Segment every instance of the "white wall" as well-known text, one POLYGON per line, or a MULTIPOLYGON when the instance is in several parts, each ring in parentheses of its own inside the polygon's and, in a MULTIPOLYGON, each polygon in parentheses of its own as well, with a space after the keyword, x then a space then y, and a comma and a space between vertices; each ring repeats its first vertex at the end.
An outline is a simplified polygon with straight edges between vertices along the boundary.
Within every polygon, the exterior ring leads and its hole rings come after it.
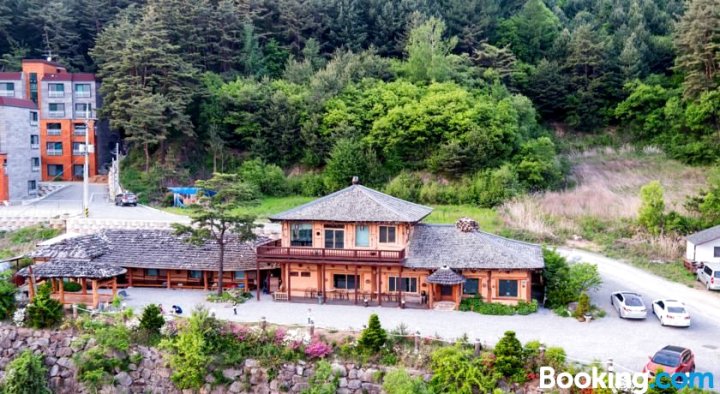
POLYGON ((714 257, 714 247, 720 247, 720 238, 718 239, 712 240, 700 245, 694 245, 688 241, 687 244, 687 248, 686 257, 688 260, 702 262, 711 262, 720 263, 720 258, 714 257))

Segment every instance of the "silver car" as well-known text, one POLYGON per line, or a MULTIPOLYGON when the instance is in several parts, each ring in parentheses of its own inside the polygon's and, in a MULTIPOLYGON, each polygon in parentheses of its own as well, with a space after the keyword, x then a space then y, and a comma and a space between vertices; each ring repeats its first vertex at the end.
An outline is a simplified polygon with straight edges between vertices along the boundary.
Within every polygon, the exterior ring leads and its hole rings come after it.
POLYGON ((720 290, 720 264, 716 263, 706 263, 702 268, 698 269, 697 274, 697 280, 704 284, 707 290, 720 290))
POLYGON ((641 295, 633 292, 620 291, 612 293, 610 301, 612 306, 615 308, 618 313, 619 317, 629 319, 645 319, 647 316, 647 309, 641 295))

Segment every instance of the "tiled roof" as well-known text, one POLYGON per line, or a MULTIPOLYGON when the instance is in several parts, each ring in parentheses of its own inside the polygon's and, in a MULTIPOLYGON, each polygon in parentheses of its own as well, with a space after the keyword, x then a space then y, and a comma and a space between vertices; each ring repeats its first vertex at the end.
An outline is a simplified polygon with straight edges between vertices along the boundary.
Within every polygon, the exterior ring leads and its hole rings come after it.
POLYGON ((22 78, 22 73, 20 72, 0 72, 0 80, 21 80, 22 78))
MULTIPOLYGON (((127 273, 125 268, 103 264, 94 263, 83 260, 61 259, 32 265, 32 273, 37 278, 81 278, 104 279, 115 277, 127 273)), ((18 276, 27 277, 30 275, 30 267, 25 267, 17 272, 18 276)))
POLYGON ((415 268, 439 268, 445 265, 452 269, 539 269, 544 267, 544 262, 541 246, 509 239, 480 231, 463 232, 452 225, 432 225, 420 224, 413 227, 407 250, 407 256, 404 262, 405 266, 415 268))
POLYGON ((285 220, 309 220, 347 222, 417 222, 421 220, 432 212, 432 208, 409 202, 357 184, 284 212, 270 216, 270 220, 276 221, 285 220))
POLYGON ((720 225, 718 225, 687 236, 687 240, 696 245, 703 244, 716 239, 720 239, 720 225))
POLYGON ((32 109, 37 109, 37 105, 33 101, 25 99, 14 98, 10 97, 0 97, 0 106, 6 106, 23 108, 32 109))
POLYGON ((82 82, 87 81, 91 82, 95 81, 95 75, 88 73, 53 73, 49 74, 44 74, 42 81, 67 81, 82 82))
POLYGON ((448 267, 444 266, 431 274, 426 279, 428 283, 438 284, 443 285, 455 285, 465 283, 466 279, 461 275, 457 273, 448 267))
MULTIPOLYGON (((57 243, 40 247, 30 255, 36 258, 56 259, 61 258, 89 260, 94 263, 123 267, 170 269, 184 269, 216 271, 218 267, 219 249, 216 243, 212 241, 199 246, 186 242, 187 237, 175 235, 172 230, 106 230, 99 233, 65 239, 57 243)), ((256 268, 256 260, 255 245, 269 241, 264 237, 259 237, 255 240, 248 242, 231 241, 226 245, 224 269, 228 271, 250 270, 256 268)), ((264 264, 260 268, 268 268, 264 264)))

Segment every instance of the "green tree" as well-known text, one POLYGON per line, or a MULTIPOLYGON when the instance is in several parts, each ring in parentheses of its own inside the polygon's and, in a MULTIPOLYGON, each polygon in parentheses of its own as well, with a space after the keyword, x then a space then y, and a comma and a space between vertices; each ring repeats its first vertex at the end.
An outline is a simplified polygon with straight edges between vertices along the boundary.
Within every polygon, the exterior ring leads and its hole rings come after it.
POLYGON ((379 352, 386 342, 387 338, 387 333, 382 327, 379 318, 376 314, 371 314, 369 318, 368 325, 361 333, 360 337, 358 340, 358 347, 367 353, 375 353, 379 352))
POLYGON ((653 235, 659 235, 663 230, 663 225, 665 206, 663 189, 659 181, 652 181, 641 188, 640 193, 641 205, 638 214, 638 221, 640 225, 653 235))
POLYGON ((572 290, 575 298, 586 292, 598 289, 602 283, 602 279, 595 264, 585 263, 576 263, 569 266, 569 274, 566 286, 572 290))
POLYGON ((34 355, 31 350, 25 350, 15 358, 6 366, 4 378, 0 385, 0 393, 7 394, 49 394, 52 392, 49 388, 47 378, 48 372, 43 363, 43 359, 42 355, 34 355))
POLYGON ((257 203, 258 192, 255 187, 247 183, 240 181, 236 175, 215 173, 211 179, 197 181, 196 186, 202 191, 197 203, 188 207, 188 211, 191 221, 190 225, 175 224, 176 234, 188 234, 187 242, 200 245, 213 240, 218 246, 218 295, 222 295, 223 289, 223 279, 226 245, 230 242, 244 242, 254 239, 255 216, 247 212, 246 208, 257 203))
POLYGON ((522 145, 519 156, 520 158, 517 167, 517 172, 519 180, 530 190, 541 190, 550 187, 556 187, 562 179, 563 173, 561 163, 556 155, 555 146, 550 138, 546 137, 542 137, 527 142, 522 145))
POLYGON ((720 76, 718 64, 718 56, 720 56, 720 15, 717 11, 720 6, 720 0, 692 0, 687 3, 687 8, 677 25, 675 43, 678 53, 676 60, 676 67, 684 73, 683 89, 685 97, 691 99, 697 98, 701 93, 716 88, 718 84, 720 76))
POLYGON ((51 298, 52 288, 49 282, 46 282, 38 286, 37 293, 26 309, 26 320, 29 326, 35 328, 46 328, 55 326, 62 321, 64 313, 63 306, 59 301, 51 298))
POLYGON ((155 304, 149 304, 144 308, 143 313, 140 319, 140 328, 154 334, 159 334, 162 327, 165 323, 165 320, 163 316, 159 306, 155 304))
POLYGON ((545 306, 549 308, 566 307, 568 303, 574 300, 573 290, 566 286, 569 280, 570 274, 570 267, 565 258, 563 257, 555 250, 544 248, 543 253, 545 265, 543 272, 543 276, 545 284, 546 299, 545 306))
POLYGON ((0 321, 9 318, 12 314, 15 308, 16 303, 15 300, 15 296, 17 292, 16 286, 10 282, 10 277, 9 272, 0 273, 0 321))
POLYGON ((414 14, 405 49, 408 56, 404 68, 406 74, 412 82, 424 82, 443 81, 449 78, 451 65, 448 56, 457 44, 457 38, 454 37, 446 41, 443 37, 445 30, 445 23, 440 19, 433 17, 423 21, 419 14, 414 14))
POLYGON ((499 29, 500 41, 501 45, 509 45, 514 54, 522 61, 530 63, 535 63, 539 60, 546 57, 561 29, 561 24, 558 18, 545 4, 543 0, 528 0, 518 13, 509 19, 501 23, 499 29))
POLYGON ((377 183, 380 166, 377 159, 372 151, 365 148, 361 142, 347 139, 342 139, 337 141, 331 152, 324 172, 326 185, 329 190, 337 190, 349 185, 353 176, 358 176, 360 180, 367 184, 377 183))
POLYGON ((170 365, 173 371, 171 378, 173 382, 179 389, 198 389, 204 382, 211 359, 208 353, 208 344, 203 332, 190 323, 187 327, 180 331, 175 339, 172 343, 164 342, 163 345, 168 346, 172 349, 172 353, 170 357, 170 365))
POLYGON ((522 345, 516 337, 515 332, 511 331, 506 331, 504 335, 496 345, 493 351, 496 357, 495 362, 495 367, 499 373, 506 377, 514 377, 523 372, 523 350, 522 345))

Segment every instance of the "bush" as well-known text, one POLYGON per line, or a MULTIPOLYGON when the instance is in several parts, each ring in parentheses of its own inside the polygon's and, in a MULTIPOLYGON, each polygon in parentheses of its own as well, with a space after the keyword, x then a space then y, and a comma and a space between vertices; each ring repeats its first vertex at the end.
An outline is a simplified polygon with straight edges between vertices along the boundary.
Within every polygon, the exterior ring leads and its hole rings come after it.
POLYGON ((0 273, 0 321, 9 318, 13 314, 15 307, 15 297, 17 290, 14 284, 10 282, 9 272, 7 273, 0 273))
POLYGON ((243 181, 254 184, 263 195, 270 196, 285 196, 288 192, 288 182, 281 168, 272 164, 265 164, 261 159, 245 160, 238 170, 238 174, 243 181))
POLYGON ((384 346, 387 339, 387 333, 381 326, 379 318, 376 314, 370 314, 368 325, 362 332, 358 342, 358 346, 365 354, 375 353, 379 352, 382 347, 384 346))
POLYGON ((420 378, 414 378, 407 373, 404 369, 398 369, 388 373, 385 377, 383 383, 383 388, 387 394, 430 394, 430 391, 426 383, 420 378))
POLYGON ((470 189, 470 202, 463 199, 463 203, 471 203, 476 204, 482 207, 493 207, 500 204, 516 195, 520 193, 523 189, 519 182, 517 173, 513 167, 509 165, 505 165, 497 169, 478 172, 471 180, 470 189))
POLYGON ((335 394, 339 384, 339 379, 332 369, 331 365, 327 362, 323 360, 318 363, 314 374, 308 381, 308 387, 302 391, 302 394, 335 394))
POLYGON ((531 302, 519 301, 517 305, 507 305, 499 303, 489 303, 483 302, 480 296, 470 298, 466 298, 461 301, 459 308, 462 311, 471 311, 488 315, 516 315, 514 314, 526 315, 537 312, 538 304, 536 300, 532 300, 531 302))
POLYGON ((306 174, 294 176, 288 178, 288 184, 291 191, 295 194, 310 197, 319 197, 327 194, 327 189, 324 182, 324 178, 321 174, 315 173, 306 173, 306 174))
POLYGON ((646 229, 650 233, 657 236, 663 228, 663 222, 665 206, 662 185, 657 181, 652 181, 642 187, 640 191, 641 205, 638 214, 638 221, 642 227, 646 229))
POLYGON ((582 293, 580 297, 578 302, 577 307, 574 313, 574 317, 578 318, 582 318, 585 314, 590 313, 590 301, 589 297, 586 293, 582 293))
POLYGON ((31 350, 26 350, 7 364, 5 373, 4 382, 0 387, 0 393, 7 394, 38 394, 51 393, 47 380, 47 370, 43 363, 43 357, 40 355, 34 355, 31 350))
POLYGON ((62 304, 58 301, 51 298, 52 289, 50 283, 47 282, 38 287, 38 291, 33 300, 28 306, 26 312, 26 319, 28 326, 35 328, 45 328, 54 326, 62 321, 64 312, 62 304))
POLYGON ((544 358, 546 363, 550 366, 557 370, 561 370, 564 368, 566 359, 566 354, 563 348, 559 347, 548 347, 545 352, 544 358))
POLYGON ((81 291, 82 287, 81 283, 67 281, 63 281, 63 288, 65 292, 77 292, 81 291))
POLYGON ((332 347, 326 343, 319 341, 314 341, 305 348, 305 353, 307 357, 311 359, 318 358, 323 358, 328 355, 332 353, 332 347))
POLYGON ((430 366, 433 373, 430 385, 435 393, 455 393, 459 394, 490 393, 496 388, 500 375, 492 369, 491 363, 485 363, 483 357, 477 358, 473 357, 472 351, 458 345, 441 347, 432 353, 430 366))
POLYGON ((504 335, 495 347, 494 352, 496 357, 495 364, 495 369, 505 377, 517 377, 523 370, 523 349, 521 343, 516 337, 514 331, 506 331, 504 335))
POLYGON ((543 253, 545 261, 545 269, 543 272, 544 279, 546 286, 546 297, 545 306, 553 309, 566 307, 568 303, 578 301, 582 293, 598 288, 602 282, 602 280, 597 270, 597 266, 587 263, 577 263, 572 265, 568 264, 565 258, 561 256, 554 250, 544 249, 543 253))
POLYGON ((389 182, 385 187, 385 193, 389 194, 393 196, 407 201, 418 202, 420 197, 420 190, 423 185, 422 181, 418 175, 409 172, 403 171, 389 182))
POLYGON ((159 306, 155 304, 150 304, 146 306, 140 319, 140 328, 148 332, 148 333, 159 334, 162 327, 165 323, 165 320, 162 314, 159 306))

